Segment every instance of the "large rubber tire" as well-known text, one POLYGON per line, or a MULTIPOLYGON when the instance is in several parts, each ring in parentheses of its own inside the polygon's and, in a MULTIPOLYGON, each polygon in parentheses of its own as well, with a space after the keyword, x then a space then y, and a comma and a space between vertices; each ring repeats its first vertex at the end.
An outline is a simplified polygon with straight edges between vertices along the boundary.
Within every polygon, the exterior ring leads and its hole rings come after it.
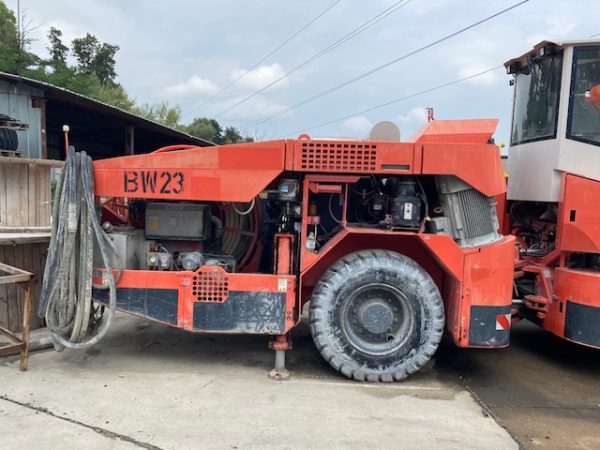
POLYGON ((9 141, 10 150, 16 151, 18 148, 18 136, 16 131, 14 130, 6 130, 8 131, 9 141))
POLYGON ((0 150, 16 151, 18 147, 18 139, 16 131, 11 129, 0 128, 0 150))
POLYGON ((311 299, 309 317, 312 336, 316 346, 324 358, 337 370, 349 378, 361 381, 378 381, 389 382, 401 380, 416 372, 428 362, 436 350, 443 334, 444 312, 442 298, 436 285, 429 274, 413 260, 401 254, 384 250, 365 250, 350 254, 341 259, 325 272, 316 286, 311 299))

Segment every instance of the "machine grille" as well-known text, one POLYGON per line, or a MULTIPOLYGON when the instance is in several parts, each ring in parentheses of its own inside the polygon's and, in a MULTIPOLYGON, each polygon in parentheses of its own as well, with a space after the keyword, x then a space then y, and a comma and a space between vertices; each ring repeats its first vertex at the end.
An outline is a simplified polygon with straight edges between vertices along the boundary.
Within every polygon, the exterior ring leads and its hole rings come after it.
POLYGON ((473 188, 455 176, 436 176, 436 183, 438 187, 438 194, 444 213, 444 217, 435 219, 440 225, 441 232, 451 235, 461 247, 467 248, 485 245, 499 240, 503 237, 498 233, 499 225, 497 215, 495 197, 488 197, 473 188), (449 226, 444 226, 446 221, 449 226))
POLYGON ((490 205, 488 197, 475 190, 471 189, 457 192, 457 194, 463 214, 465 237, 470 238, 482 236, 496 232, 490 213, 490 205))
POLYGON ((203 268, 195 274, 192 280, 192 294, 195 298, 197 302, 218 303, 222 303, 227 300, 229 293, 229 285, 228 278, 224 272, 211 268, 203 268))
POLYGON ((376 171, 377 146, 373 144, 368 144, 345 142, 330 142, 308 141, 302 142, 301 159, 301 168, 307 170, 314 170, 330 172, 372 172, 376 171))

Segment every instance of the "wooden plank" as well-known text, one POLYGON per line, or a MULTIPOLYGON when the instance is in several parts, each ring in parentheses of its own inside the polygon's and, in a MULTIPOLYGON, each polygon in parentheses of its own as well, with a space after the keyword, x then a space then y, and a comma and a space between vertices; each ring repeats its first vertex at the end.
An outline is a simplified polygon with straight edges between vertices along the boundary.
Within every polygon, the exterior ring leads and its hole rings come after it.
POLYGON ((15 344, 11 344, 4 346, 0 347, 0 356, 7 355, 14 353, 16 351, 21 351, 21 350, 25 344, 21 342, 22 343, 15 344))
MULTIPOLYGON (((15 263, 11 263, 11 264, 0 262, 0 271, 7 273, 11 275, 20 275, 27 276, 31 277, 32 274, 28 271, 16 266, 20 262, 22 266, 22 256, 20 261, 18 257, 15 258, 15 263)), ((20 247, 14 246, 18 249, 20 247)))
POLYGON ((4 226, 24 226, 20 222, 19 217, 16 213, 15 209, 18 208, 15 198, 16 196, 14 188, 17 180, 15 176, 15 171, 11 170, 12 168, 5 168, 4 174, 5 184, 6 208, 6 219, 3 223, 4 226))
POLYGON ((12 340, 16 342, 19 342, 19 337, 11 331, 1 326, 0 327, 0 334, 2 334, 8 337, 12 340))
POLYGON ((7 202, 8 196, 8 172, 10 168, 9 166, 0 165, 0 226, 6 226, 9 220, 8 215, 8 206, 7 202))
POLYGON ((45 263, 47 244, 31 244, 31 258, 32 264, 31 268, 26 269, 33 273, 32 284, 31 302, 32 304, 30 320, 31 328, 36 329, 42 325, 42 319, 37 317, 37 313, 45 263))
POLYGON ((29 200, 28 195, 28 165, 11 166, 9 170, 5 170, 3 175, 6 182, 5 190, 6 200, 6 223, 1 224, 4 226, 27 227, 28 223, 29 200))
POLYGON ((51 226, 51 184, 50 179, 51 171, 51 167, 43 166, 38 166, 38 170, 39 180, 38 184, 39 208, 38 217, 39 215, 37 226, 51 226))
POLYGON ((23 306, 24 308, 22 324, 22 339, 23 345, 20 356, 20 370, 23 371, 27 370, 28 362, 29 343, 30 323, 30 317, 32 309, 31 295, 32 287, 32 282, 30 281, 25 285, 23 306))
POLYGON ((39 200, 36 195, 37 171, 36 166, 32 165, 27 165, 26 173, 27 179, 27 206, 28 204, 27 212, 27 227, 33 226, 37 226, 37 213, 38 209, 37 204, 39 200))
MULTIPOLYGON (((17 290, 19 290, 15 284, 6 284, 7 292, 8 318, 8 328, 11 330, 16 330, 20 328, 20 319, 18 312, 17 298, 18 298, 17 290)), ((14 264, 15 258, 15 250, 16 246, 5 246, 5 262, 10 265, 14 264)))
POLYGON ((21 226, 28 226, 28 210, 32 207, 29 195, 28 176, 29 168, 26 164, 12 167, 18 174, 18 180, 16 184, 17 199, 19 211, 20 222, 21 226))
POLYGON ((7 165, 11 165, 18 164, 16 165, 29 164, 34 164, 42 166, 53 167, 60 168, 64 166, 64 161, 43 159, 22 158, 6 157, 2 157, 0 160, 0 166, 7 165))
POLYGON ((49 243, 51 236, 51 232, 35 232, 13 233, 5 233, 0 230, 0 245, 28 244, 41 243, 49 243))
MULTIPOLYGON (((0 285, 0 324, 5 324, 3 325, 8 326, 8 299, 7 286, 3 285, 0 285)), ((4 246, 0 246, 0 262, 5 260, 5 255, 4 246)))
MULTIPOLYGON (((16 245, 15 248, 15 256, 14 267, 17 271, 21 271, 25 272, 24 267, 24 256, 25 250, 29 245, 16 245)), ((22 284, 18 284, 17 287, 17 302, 16 302, 18 314, 18 323, 22 325, 23 317, 23 308, 24 292, 22 284)), ((20 276, 28 276, 29 281, 32 276, 30 272, 26 272, 20 276)), ((0 282, 2 279, 0 277, 0 282)))
MULTIPOLYGON (((14 283, 19 283, 27 281, 31 278, 27 275, 7 275, 5 276, 0 276, 0 285, 4 285, 14 283)), ((17 309, 19 310, 20 306, 17 309)))

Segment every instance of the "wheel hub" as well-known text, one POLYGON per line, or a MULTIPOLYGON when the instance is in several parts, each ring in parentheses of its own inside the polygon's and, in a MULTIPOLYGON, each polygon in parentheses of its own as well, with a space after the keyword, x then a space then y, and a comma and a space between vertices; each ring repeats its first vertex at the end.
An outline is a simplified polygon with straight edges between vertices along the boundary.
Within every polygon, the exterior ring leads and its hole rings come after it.
POLYGON ((356 349, 365 354, 382 356, 393 352, 403 346, 415 327, 414 314, 412 306, 401 290, 396 287, 383 283, 370 283, 355 290, 348 298, 342 314, 344 318, 343 329, 349 343, 356 349))
POLYGON ((393 322, 393 313, 390 307, 387 304, 376 302, 366 306, 361 315, 361 319, 362 325, 365 329, 374 334, 379 334, 383 333, 390 328, 393 322))

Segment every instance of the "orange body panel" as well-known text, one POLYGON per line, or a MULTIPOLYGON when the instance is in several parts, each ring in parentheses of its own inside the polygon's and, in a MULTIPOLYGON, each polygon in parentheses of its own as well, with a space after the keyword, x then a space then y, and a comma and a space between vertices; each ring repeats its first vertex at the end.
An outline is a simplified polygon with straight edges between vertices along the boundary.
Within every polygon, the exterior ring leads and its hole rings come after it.
MULTIPOLYGON (((95 193, 97 197, 116 197, 157 199, 249 202, 285 170, 303 172, 400 175, 407 174, 454 174, 487 195, 496 195, 506 190, 496 146, 481 140, 489 133, 486 127, 483 132, 465 142, 465 134, 452 135, 450 143, 427 144, 357 141, 284 140, 186 149, 94 161, 95 193)), ((461 121, 437 121, 448 127, 461 127, 461 121)), ((489 128, 489 121, 463 121, 469 123, 467 128, 472 129, 479 122, 489 128)), ((429 136, 427 130, 421 138, 429 143, 425 137, 429 136)))
MULTIPOLYGON (((579 270, 564 268, 557 268, 554 272, 554 298, 549 306, 547 318, 543 323, 543 327, 556 335, 584 345, 600 347, 600 341, 586 342, 580 335, 584 327, 578 317, 574 320, 568 314, 573 314, 572 305, 586 307, 587 319, 592 315, 600 316, 600 273, 588 270, 579 270), (571 320, 575 326, 568 327, 571 320)), ((594 323, 597 338, 600 334, 597 327, 597 323, 594 323)))
POLYGON ((437 144, 424 144, 423 149, 423 155, 422 174, 440 174, 455 175, 487 196, 496 196, 506 192, 506 185, 500 158, 496 146, 488 144, 468 144, 458 143, 454 144, 441 143, 437 144))
MULTIPOLYGON (((199 302, 203 292, 210 296, 216 294, 214 288, 195 285, 194 276, 203 273, 220 273, 226 280, 228 293, 239 292, 284 293, 286 298, 285 305, 285 332, 289 331, 296 323, 296 277, 291 275, 254 274, 240 273, 228 273, 221 269, 207 267, 195 272, 187 271, 160 271, 138 270, 123 270, 116 288, 149 289, 177 289, 178 295, 177 321, 176 326, 194 332, 194 304, 199 302), (197 294, 193 295, 196 289, 197 294)), ((94 282, 98 284, 102 282, 101 278, 95 277, 94 282)), ((227 295, 223 295, 223 301, 227 303, 227 295)), ((163 322, 169 326, 174 324, 163 322)))
POLYGON ((479 251, 466 254, 464 260, 464 272, 462 280, 462 293, 460 303, 460 316, 458 320, 458 336, 453 336, 458 345, 462 347, 472 347, 469 342, 470 330, 470 311, 472 306, 510 306, 512 302, 513 278, 515 254, 515 238, 509 235, 501 242, 480 248, 479 251))
POLYGON ((600 182, 569 174, 563 174, 562 191, 559 213, 557 232, 557 248, 564 251, 594 253, 600 253, 600 210, 597 206, 600 196, 600 182))
POLYGON ((450 143, 454 142, 467 143, 488 143, 491 139, 497 127, 498 119, 472 119, 468 120, 435 120, 430 122, 422 128, 418 134, 413 140, 419 143, 450 143))
POLYGON ((123 197, 184 200, 249 202, 284 170, 286 141, 272 141, 268 142, 209 147, 198 147, 184 150, 123 157, 94 161, 95 193, 97 197, 123 197))

